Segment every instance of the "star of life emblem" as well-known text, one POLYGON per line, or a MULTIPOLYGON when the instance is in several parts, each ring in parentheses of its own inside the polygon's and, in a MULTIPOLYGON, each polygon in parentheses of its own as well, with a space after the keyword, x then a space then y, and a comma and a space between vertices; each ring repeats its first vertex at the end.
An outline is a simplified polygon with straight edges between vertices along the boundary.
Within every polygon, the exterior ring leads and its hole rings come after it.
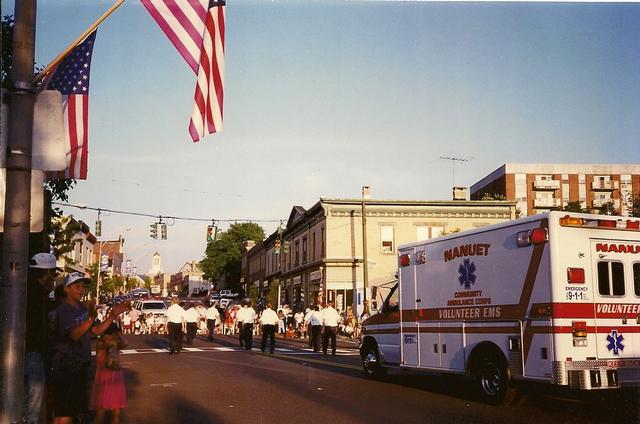
POLYGON ((613 355, 619 355, 619 351, 623 351, 625 346, 621 343, 624 339, 623 335, 619 335, 617 330, 612 330, 611 334, 607 336, 606 340, 610 343, 606 346, 609 351, 613 351, 613 355))
POLYGON ((468 259, 464 259, 463 263, 459 267, 458 271, 459 275, 458 280, 461 286, 464 286, 465 289, 470 289, 471 285, 475 284, 476 278, 475 272, 476 268, 473 262, 468 259))

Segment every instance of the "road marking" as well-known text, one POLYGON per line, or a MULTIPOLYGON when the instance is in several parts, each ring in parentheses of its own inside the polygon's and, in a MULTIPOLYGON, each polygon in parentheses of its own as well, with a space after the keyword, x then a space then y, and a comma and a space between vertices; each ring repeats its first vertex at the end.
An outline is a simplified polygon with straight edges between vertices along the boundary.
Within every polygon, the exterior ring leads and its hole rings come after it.
POLYGON ((173 387, 178 383, 153 383, 149 385, 151 386, 149 387, 159 387, 168 388, 173 387))
MULTIPOLYGON (((183 348, 183 351, 188 352, 235 352, 244 351, 245 349, 241 347, 206 347, 202 348, 183 348)), ((140 349, 123 349, 119 352, 123 355, 127 355, 151 353, 167 353, 170 351, 165 348, 142 348, 140 349)), ((314 352, 310 349, 302 349, 298 350, 285 348, 276 348, 276 353, 283 355, 321 355, 321 352, 314 352)), ((336 356, 357 356, 358 352, 353 350, 337 349, 336 352, 336 356)), ((259 348, 253 348, 252 351, 256 352, 260 352, 259 348)), ((95 351, 91 353, 95 356, 95 351)))

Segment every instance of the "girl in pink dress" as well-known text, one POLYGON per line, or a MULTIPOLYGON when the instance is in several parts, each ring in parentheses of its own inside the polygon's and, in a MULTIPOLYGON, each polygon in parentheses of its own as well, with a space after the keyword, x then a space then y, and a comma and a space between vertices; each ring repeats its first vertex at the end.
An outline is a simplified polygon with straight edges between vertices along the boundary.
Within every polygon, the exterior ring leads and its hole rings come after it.
POLYGON ((126 406, 126 397, 124 376, 119 364, 119 350, 126 345, 120 335, 119 329, 116 325, 112 325, 108 330, 103 333, 96 345, 96 372, 92 388, 90 402, 90 409, 96 411, 95 424, 103 424, 106 410, 111 411, 111 423, 116 424, 119 422, 120 410, 126 406))

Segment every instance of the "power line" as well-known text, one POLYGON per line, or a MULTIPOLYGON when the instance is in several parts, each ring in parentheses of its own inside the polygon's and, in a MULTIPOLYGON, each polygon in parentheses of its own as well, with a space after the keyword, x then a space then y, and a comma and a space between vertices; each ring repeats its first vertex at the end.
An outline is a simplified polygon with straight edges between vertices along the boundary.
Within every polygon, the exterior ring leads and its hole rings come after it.
POLYGON ((228 219, 202 218, 182 217, 159 214, 152 214, 136 212, 122 211, 105 208, 101 208, 57 202, 52 202, 53 205, 76 208, 83 210, 92 210, 100 212, 108 212, 116 214, 136 216, 154 218, 179 220, 183 221, 212 222, 212 221, 219 222, 267 222, 271 223, 273 222, 278 223, 282 221, 279 219, 244 219, 246 218, 228 219))

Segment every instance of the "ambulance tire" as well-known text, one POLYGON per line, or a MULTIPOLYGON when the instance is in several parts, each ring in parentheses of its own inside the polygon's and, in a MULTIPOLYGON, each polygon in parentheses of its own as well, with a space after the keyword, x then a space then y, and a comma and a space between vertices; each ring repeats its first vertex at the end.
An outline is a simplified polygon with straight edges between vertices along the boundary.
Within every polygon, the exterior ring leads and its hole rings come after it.
POLYGON ((484 350, 476 353, 471 370, 471 372, 477 392, 483 402, 494 405, 507 404, 512 404, 517 397, 517 393, 515 389, 510 386, 510 374, 508 366, 505 359, 500 355, 494 352, 484 350))
POLYGON ((387 373, 386 368, 381 365, 381 361, 378 350, 377 346, 373 343, 369 342, 363 347, 361 351, 361 355, 365 377, 372 379, 381 379, 385 377, 387 373))

